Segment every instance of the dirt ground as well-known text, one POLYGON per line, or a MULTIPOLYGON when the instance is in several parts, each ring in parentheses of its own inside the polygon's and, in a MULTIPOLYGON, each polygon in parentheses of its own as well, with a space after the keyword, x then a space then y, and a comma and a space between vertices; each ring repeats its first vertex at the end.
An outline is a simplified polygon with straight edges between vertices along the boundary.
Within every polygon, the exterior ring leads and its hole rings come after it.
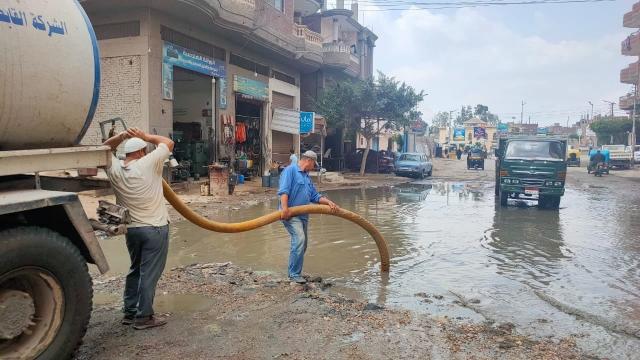
MULTIPOLYGON (((317 278, 308 285, 291 284, 277 274, 257 272, 225 262, 221 264, 198 264, 166 270, 159 284, 156 301, 158 313, 170 322, 164 327, 141 331, 120 324, 121 293, 123 288, 123 276, 103 275, 94 277, 95 304, 90 326, 75 359, 130 359, 134 358, 167 359, 404 359, 574 359, 588 358, 576 348, 573 337, 535 340, 520 335, 511 323, 471 323, 467 320, 423 315, 402 309, 384 308, 376 304, 351 299, 332 291, 331 284, 317 278)), ((486 160, 486 171, 465 170, 464 161, 435 159, 433 180, 460 181, 493 181, 494 171, 493 160, 486 160)), ((201 196, 190 191, 183 191, 182 197, 197 211, 206 214, 208 208, 219 206, 245 206, 275 196, 275 190, 261 190, 232 198, 201 196)), ((408 180, 389 175, 374 175, 363 179, 353 176, 354 182, 361 181, 356 186, 392 186, 408 180)), ((569 170, 569 181, 579 186, 593 186, 592 176, 588 177, 583 167, 569 170)), ((428 301, 442 301, 436 294, 416 293, 416 297, 428 301)), ((607 183, 630 181, 613 173, 607 183)), ((86 195, 84 201, 96 201, 96 196, 86 195)))

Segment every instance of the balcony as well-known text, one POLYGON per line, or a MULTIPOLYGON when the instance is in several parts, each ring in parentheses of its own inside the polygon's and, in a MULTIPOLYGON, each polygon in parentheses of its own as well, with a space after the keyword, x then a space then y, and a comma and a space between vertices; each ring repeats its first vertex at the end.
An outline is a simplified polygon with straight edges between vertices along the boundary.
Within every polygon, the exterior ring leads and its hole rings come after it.
POLYGON ((325 65, 333 67, 336 67, 348 70, 356 75, 359 74, 359 59, 356 55, 352 53, 350 46, 331 43, 325 43, 323 46, 323 57, 325 65))
POLYGON ((619 108, 622 110, 631 110, 633 109, 634 99, 634 95, 632 94, 628 94, 619 98, 619 108))
POLYGON ((620 71, 620 82, 622 83, 629 84, 633 85, 637 83, 639 79, 638 69, 639 69, 640 64, 639 62, 635 62, 620 71))
POLYGON ((640 34, 634 33, 626 38, 621 44, 621 54, 628 56, 640 56, 640 34))
POLYGON ((322 49, 323 40, 321 34, 315 32, 311 30, 305 25, 295 24, 295 35, 299 38, 303 39, 306 45, 315 46, 322 49))
POLYGON ((625 14, 624 13, 623 22, 623 26, 629 28, 640 28, 640 2, 634 4, 631 11, 625 14))

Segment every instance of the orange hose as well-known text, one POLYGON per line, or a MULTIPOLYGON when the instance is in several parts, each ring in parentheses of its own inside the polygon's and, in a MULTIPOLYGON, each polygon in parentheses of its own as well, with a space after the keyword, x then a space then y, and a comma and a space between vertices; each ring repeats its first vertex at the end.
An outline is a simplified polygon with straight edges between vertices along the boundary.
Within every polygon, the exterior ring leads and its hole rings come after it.
MULTIPOLYGON (((164 180, 163 182, 163 192, 166 199, 175 209, 179 213, 189 221, 202 228, 213 231, 225 233, 235 233, 253 230, 280 220, 281 212, 277 211, 254 219, 237 223, 223 223, 210 220, 198 214, 189 208, 178 196, 164 180)), ((290 208, 292 216, 296 216, 304 214, 323 214, 337 216, 355 223, 367 231, 373 238, 377 246, 380 255, 382 272, 389 272, 390 265, 388 244, 382 235, 373 224, 362 217, 354 213, 344 209, 340 209, 334 213, 327 205, 305 205, 290 208)))

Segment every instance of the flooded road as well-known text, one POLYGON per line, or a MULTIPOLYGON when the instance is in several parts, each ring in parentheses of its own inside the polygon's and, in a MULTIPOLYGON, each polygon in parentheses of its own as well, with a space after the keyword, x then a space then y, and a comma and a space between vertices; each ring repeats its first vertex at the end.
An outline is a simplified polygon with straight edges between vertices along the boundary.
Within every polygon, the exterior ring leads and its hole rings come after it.
MULTIPOLYGON (((366 232, 341 219, 329 216, 313 216, 310 225, 310 242, 305 264, 305 273, 324 276, 337 284, 338 292, 353 289, 370 301, 471 321, 513 322, 523 334, 539 337, 576 335, 578 346, 590 354, 615 358, 632 358, 640 352, 640 188, 637 183, 628 183, 623 191, 612 192, 611 188, 588 185, 569 187, 559 211, 540 210, 525 203, 512 203, 509 208, 496 208, 492 183, 424 181, 390 188, 364 189, 330 192, 330 197, 342 206, 360 214, 376 225, 389 242, 392 258, 390 276, 380 276, 377 248, 366 232)), ((288 254, 288 237, 280 224, 274 224, 249 233, 233 234, 210 233, 186 222, 172 224, 170 253, 167 267, 197 263, 229 261, 258 270, 285 272, 288 254)), ((273 201, 240 210, 228 209, 215 211, 210 217, 222 221, 234 222, 253 218, 271 211, 276 207, 273 201)), ((129 263, 123 241, 109 240, 101 242, 116 273, 124 273, 129 263)))

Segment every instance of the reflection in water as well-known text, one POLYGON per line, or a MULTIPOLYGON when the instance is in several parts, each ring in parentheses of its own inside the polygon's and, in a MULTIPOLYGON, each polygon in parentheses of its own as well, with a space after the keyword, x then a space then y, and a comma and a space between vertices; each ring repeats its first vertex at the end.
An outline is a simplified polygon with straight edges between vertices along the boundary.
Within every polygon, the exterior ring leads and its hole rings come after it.
MULTIPOLYGON (((381 277, 377 249, 369 235, 357 226, 333 216, 312 216, 309 229, 310 243, 305 262, 305 273, 320 275, 336 283, 340 289, 345 285, 358 291, 370 301, 406 307, 438 315, 459 316, 484 320, 470 310, 452 306, 451 292, 481 301, 475 306, 494 320, 515 322, 520 330, 542 336, 557 334, 587 334, 580 343, 597 354, 623 358, 630 353, 640 353, 640 341, 610 332, 611 328, 570 314, 562 305, 595 315, 592 319, 605 319, 613 323, 640 323, 640 211, 640 185, 618 197, 607 189, 567 190, 560 211, 545 211, 532 207, 496 207, 491 183, 436 182, 417 182, 397 187, 332 191, 329 196, 343 207, 362 215, 378 227, 389 243, 391 254, 391 274, 381 277), (433 303, 422 302, 414 295, 419 292, 445 296, 441 301, 432 296, 433 303), (551 307, 545 298, 558 300, 551 307)), ((187 222, 172 224, 170 250, 167 268, 194 263, 231 261, 239 265, 285 274, 289 248, 288 237, 279 222, 247 233, 219 234, 203 230, 187 222)), ((276 209, 275 200, 240 211, 220 209, 208 216, 219 221, 233 222, 254 218, 276 209)), ((124 243, 116 240, 103 243, 109 261, 116 272, 124 273, 129 262, 124 243)))
POLYGON ((562 252, 563 242, 563 236, 560 221, 559 211, 541 211, 536 208, 502 208, 498 207, 495 213, 493 227, 485 233, 486 246, 494 252, 488 256, 495 260, 498 268, 498 274, 521 280, 529 278, 535 282, 531 285, 536 287, 548 285, 557 274, 560 267, 559 262, 563 259, 569 257, 562 252))

